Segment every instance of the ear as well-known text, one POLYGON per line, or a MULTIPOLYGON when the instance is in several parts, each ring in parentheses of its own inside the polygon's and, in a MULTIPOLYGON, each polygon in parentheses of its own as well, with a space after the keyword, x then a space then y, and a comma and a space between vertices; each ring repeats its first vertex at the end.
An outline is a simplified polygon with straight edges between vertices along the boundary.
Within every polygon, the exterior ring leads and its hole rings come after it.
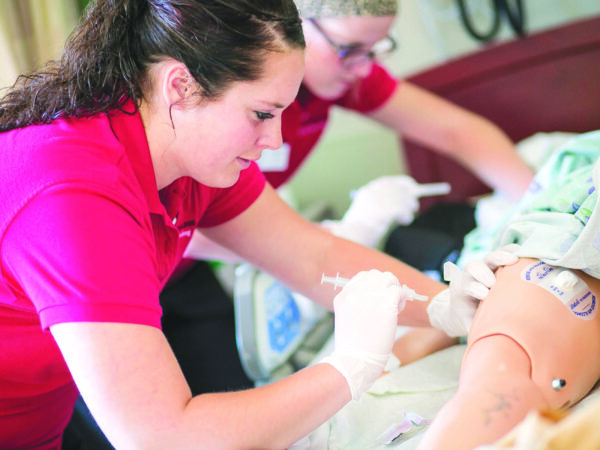
POLYGON ((183 100, 189 99, 198 88, 197 84, 194 79, 190 74, 187 68, 183 63, 171 59, 164 68, 162 84, 163 86, 163 96, 168 105, 172 105, 183 100))

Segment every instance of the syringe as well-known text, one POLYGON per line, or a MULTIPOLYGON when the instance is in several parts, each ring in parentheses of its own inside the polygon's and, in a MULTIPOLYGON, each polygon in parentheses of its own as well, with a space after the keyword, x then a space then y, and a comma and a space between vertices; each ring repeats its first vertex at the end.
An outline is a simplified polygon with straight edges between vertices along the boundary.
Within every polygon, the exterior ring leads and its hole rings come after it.
POLYGON ((338 287, 342 287, 346 285, 350 280, 346 278, 340 277, 338 272, 335 277, 329 277, 322 273, 321 284, 328 283, 334 284, 333 285, 335 291, 338 287))
POLYGON ((447 194, 451 191, 451 187, 449 183, 445 182, 440 182, 436 183, 431 183, 417 184, 415 187, 415 195, 418 197, 434 196, 447 194))
MULTIPOLYGON (((451 185, 446 182, 439 182, 435 183, 414 183, 411 189, 412 195, 418 198, 423 197, 445 195, 451 192, 451 185)), ((354 190, 350 192, 350 196, 353 200, 357 192, 354 190)))
MULTIPOLYGON (((321 280, 321 284, 325 283, 329 283, 333 284, 335 291, 339 287, 343 287, 350 281, 348 278, 340 277, 339 272, 337 272, 335 277, 326 276, 323 272, 321 280)), ((402 290, 404 291, 407 296, 407 300, 411 300, 426 301, 429 299, 427 296, 418 294, 412 289, 405 285, 401 285, 402 290)))

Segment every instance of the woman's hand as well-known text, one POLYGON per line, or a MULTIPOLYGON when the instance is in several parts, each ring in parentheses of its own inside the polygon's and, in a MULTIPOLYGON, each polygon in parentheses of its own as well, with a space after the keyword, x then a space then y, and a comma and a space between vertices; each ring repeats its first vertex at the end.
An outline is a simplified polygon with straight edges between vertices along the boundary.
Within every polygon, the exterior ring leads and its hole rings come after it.
POLYGON ((391 353, 395 338, 398 312, 404 308, 407 296, 395 276, 389 272, 381 272, 376 269, 359 273, 351 279, 334 300, 335 326, 335 351, 322 361, 332 365, 345 376, 354 400, 358 399, 363 392, 368 389, 383 370, 391 353))
POLYGON ((474 315, 479 302, 487 296, 491 287, 495 284, 496 279, 494 273, 501 266, 515 264, 519 259, 515 254, 520 246, 516 244, 510 244, 487 254, 483 260, 475 260, 467 263, 463 272, 454 264, 450 262, 444 263, 444 279, 450 283, 450 287, 434 297, 427 309, 431 325, 446 332, 451 337, 467 335, 474 315))

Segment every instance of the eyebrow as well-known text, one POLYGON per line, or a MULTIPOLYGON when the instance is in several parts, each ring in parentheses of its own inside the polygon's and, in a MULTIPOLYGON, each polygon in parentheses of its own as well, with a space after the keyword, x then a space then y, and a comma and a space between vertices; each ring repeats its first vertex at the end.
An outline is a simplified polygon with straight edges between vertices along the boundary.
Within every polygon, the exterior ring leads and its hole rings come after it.
POLYGON ((278 103, 274 103, 267 101, 262 101, 263 104, 269 106, 269 107, 273 107, 277 109, 281 109, 285 108, 285 106, 278 103))

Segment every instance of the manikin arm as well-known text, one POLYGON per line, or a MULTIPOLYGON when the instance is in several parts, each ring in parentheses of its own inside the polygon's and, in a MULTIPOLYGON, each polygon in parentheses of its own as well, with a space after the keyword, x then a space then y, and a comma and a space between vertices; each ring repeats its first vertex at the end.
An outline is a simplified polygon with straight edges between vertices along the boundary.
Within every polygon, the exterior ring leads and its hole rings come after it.
MULTIPOLYGON (((419 450, 432 449, 459 450, 493 442, 509 431, 533 409, 553 409, 574 404, 593 387, 600 374, 600 363, 597 358, 600 347, 600 314, 585 319, 575 313, 554 294, 540 285, 537 277, 523 278, 522 273, 536 267, 537 260, 522 258, 515 264, 499 269, 497 281, 476 314, 468 339, 468 346, 462 364, 458 391, 436 416, 420 444, 419 450)), ((581 272, 573 271, 587 286, 596 297, 600 292, 600 281, 581 272)), ((595 303, 589 303, 593 309, 597 310, 595 303)))

